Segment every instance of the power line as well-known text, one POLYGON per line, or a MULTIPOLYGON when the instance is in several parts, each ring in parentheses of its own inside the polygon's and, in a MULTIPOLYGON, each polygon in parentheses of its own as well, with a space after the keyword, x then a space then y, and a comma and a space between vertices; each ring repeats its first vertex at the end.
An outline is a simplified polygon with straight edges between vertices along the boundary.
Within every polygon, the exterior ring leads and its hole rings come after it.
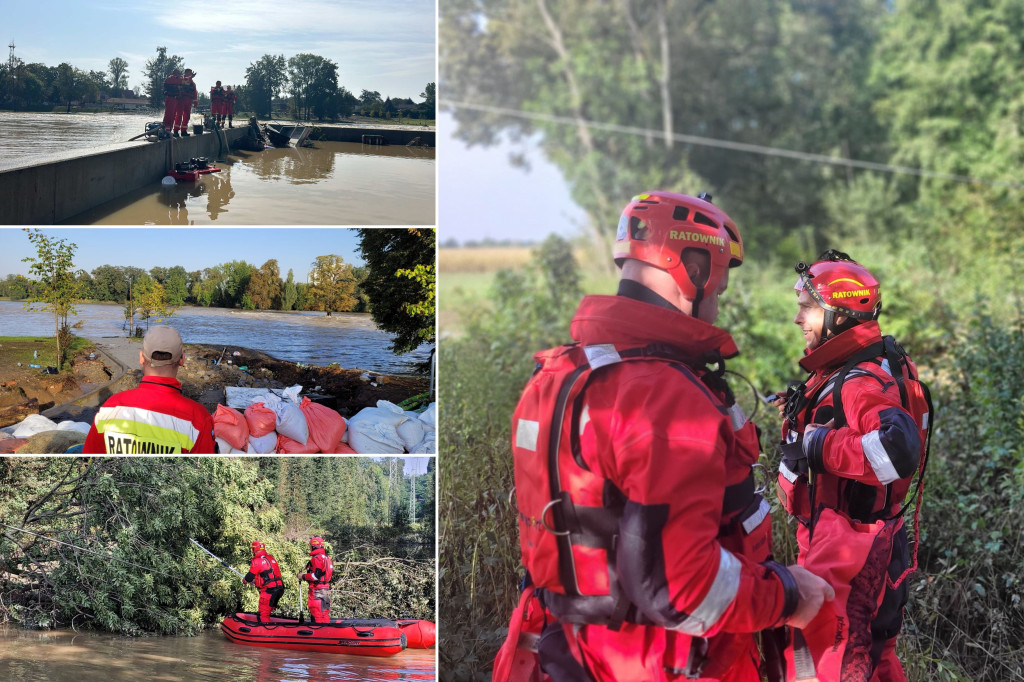
POLYGON ((909 167, 858 160, 753 144, 679 133, 667 134, 660 130, 606 123, 550 114, 464 102, 444 100, 441 106, 446 106, 503 115, 512 117, 573 126, 582 125, 594 130, 647 137, 654 137, 684 143, 728 150, 866 170, 954 181, 959 182, 1017 189, 1024 188, 1022 184, 1004 181, 986 179, 909 167))

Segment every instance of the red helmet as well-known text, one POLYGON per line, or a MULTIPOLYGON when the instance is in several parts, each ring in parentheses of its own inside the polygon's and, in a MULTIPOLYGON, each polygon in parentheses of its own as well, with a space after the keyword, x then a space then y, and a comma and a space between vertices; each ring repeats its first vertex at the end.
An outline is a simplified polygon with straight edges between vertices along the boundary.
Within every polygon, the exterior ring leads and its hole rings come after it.
POLYGON ((315 536, 310 539, 309 543, 312 548, 320 548, 324 547, 324 541, 320 536, 315 536))
POLYGON ((265 549, 265 543, 259 540, 254 540, 251 545, 253 553, 265 549))
POLYGON ((845 253, 830 249, 821 255, 817 261, 809 266, 802 262, 795 267, 799 277, 793 288, 797 291, 805 290, 826 312, 823 333, 823 339, 830 333, 836 334, 861 322, 877 319, 881 310, 881 296, 879 282, 868 270, 845 253), (841 326, 834 325, 837 314, 851 319, 841 326))
POLYGON ((635 196, 624 209, 619 222, 614 251, 615 263, 621 267, 625 259, 632 258, 669 272, 685 297, 699 301, 704 297, 704 291, 716 291, 727 269, 741 265, 743 260, 743 246, 739 231, 730 217, 711 203, 711 196, 702 192, 698 197, 665 192, 651 192, 635 196), (687 249, 696 249, 707 253, 710 258, 710 274, 703 286, 696 285, 689 277, 685 267, 680 267, 682 252, 687 249))

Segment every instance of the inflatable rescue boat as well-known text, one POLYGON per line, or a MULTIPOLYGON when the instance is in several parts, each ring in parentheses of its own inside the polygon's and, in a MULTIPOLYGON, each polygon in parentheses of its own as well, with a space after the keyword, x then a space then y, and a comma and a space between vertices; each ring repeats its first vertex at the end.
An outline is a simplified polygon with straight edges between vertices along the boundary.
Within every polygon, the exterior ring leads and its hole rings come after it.
POLYGON ((253 646, 320 652, 383 657, 398 654, 407 647, 407 639, 395 621, 379 619, 356 619, 334 620, 330 623, 299 622, 295 620, 271 617, 269 622, 257 622, 256 614, 239 612, 226 617, 221 624, 221 629, 230 641, 253 646))
POLYGON ((426 649, 434 647, 436 642, 436 628, 435 624, 429 621, 409 618, 400 618, 395 621, 406 638, 408 648, 426 649))

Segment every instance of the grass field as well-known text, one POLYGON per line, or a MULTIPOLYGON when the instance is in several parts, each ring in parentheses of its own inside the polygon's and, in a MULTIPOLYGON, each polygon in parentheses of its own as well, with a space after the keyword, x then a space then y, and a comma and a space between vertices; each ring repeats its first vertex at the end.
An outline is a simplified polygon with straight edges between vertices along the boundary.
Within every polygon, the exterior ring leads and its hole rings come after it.
MULTIPOLYGON (((459 336, 462 331, 462 322, 466 309, 486 304, 496 272, 503 269, 519 270, 527 267, 535 247, 521 246, 502 247, 439 248, 438 315, 439 332, 443 336, 459 336)), ((583 281, 582 286, 586 293, 615 293, 616 278, 613 272, 601 272, 582 266, 583 281)), ((582 263, 581 256, 577 254, 576 259, 582 263)))
MULTIPOLYGON (((56 365, 56 344, 53 337, 33 336, 20 337, 8 336, 0 336, 0 354, 5 360, 14 363, 20 362, 25 366, 32 364, 37 364, 43 367, 56 365), (33 358, 33 351, 37 352, 38 357, 33 358)), ((91 342, 86 338, 75 337, 68 357, 73 358, 76 353, 91 346, 91 342)))

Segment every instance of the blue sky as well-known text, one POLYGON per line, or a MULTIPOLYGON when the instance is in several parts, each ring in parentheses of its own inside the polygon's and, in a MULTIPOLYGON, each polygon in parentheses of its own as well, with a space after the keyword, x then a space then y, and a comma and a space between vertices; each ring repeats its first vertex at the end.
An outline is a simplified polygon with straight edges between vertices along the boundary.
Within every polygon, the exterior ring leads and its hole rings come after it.
POLYGON ((490 237, 495 240, 540 241, 553 231, 570 238, 581 233, 585 214, 571 199, 570 191, 559 169, 544 158, 535 140, 520 144, 504 143, 490 147, 469 147, 453 137, 455 126, 454 118, 449 113, 439 112, 437 152, 438 183, 439 243, 454 237, 459 243, 490 237), (508 157, 512 152, 524 153, 530 164, 530 171, 510 165, 508 157))
POLYGON ((334 61, 339 67, 339 82, 358 97, 362 89, 377 90, 384 97, 410 97, 417 101, 427 82, 436 82, 436 13, 434 0, 291 0, 287 2, 263 0, 171 0, 164 2, 129 0, 48 1, 38 2, 3 2, 3 45, 15 42, 15 55, 27 63, 40 62, 53 67, 64 61, 84 70, 106 71, 110 60, 119 56, 128 62, 130 87, 143 84, 145 62, 155 57, 157 45, 166 47, 169 55, 183 56, 185 65, 197 72, 196 85, 206 93, 217 79, 227 84, 243 83, 246 68, 265 54, 284 55, 286 59, 301 53, 313 53, 334 61))
MULTIPOLYGON (((101 265, 132 265, 148 271, 154 266, 170 267, 181 264, 188 272, 235 260, 243 260, 258 267, 271 258, 277 259, 282 277, 286 276, 289 269, 293 269, 295 281, 304 282, 311 264, 318 255, 337 254, 353 265, 363 265, 363 260, 358 254, 358 232, 352 228, 164 228, 156 227, 134 228, 40 228, 50 239, 64 239, 78 246, 75 257, 75 268, 90 271, 101 265)), ((0 279, 12 273, 28 275, 29 264, 21 261, 23 257, 35 256, 36 252, 25 233, 20 228, 0 227, 0 279)))

